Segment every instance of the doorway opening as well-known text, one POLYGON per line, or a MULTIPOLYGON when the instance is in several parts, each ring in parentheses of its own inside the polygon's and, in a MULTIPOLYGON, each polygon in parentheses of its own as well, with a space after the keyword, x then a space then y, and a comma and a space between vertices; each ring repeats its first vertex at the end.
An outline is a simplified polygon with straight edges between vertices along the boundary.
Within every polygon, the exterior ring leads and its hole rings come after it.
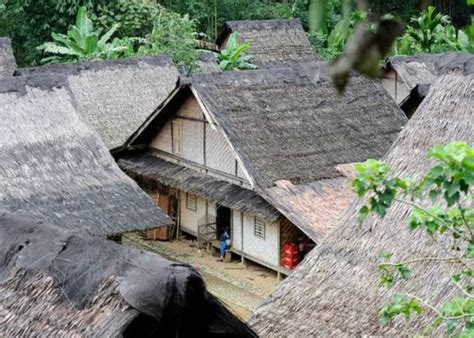
POLYGON ((225 207, 221 205, 217 205, 216 208, 216 239, 219 240, 221 235, 223 231, 227 229, 230 236, 231 230, 231 209, 227 207, 225 207))

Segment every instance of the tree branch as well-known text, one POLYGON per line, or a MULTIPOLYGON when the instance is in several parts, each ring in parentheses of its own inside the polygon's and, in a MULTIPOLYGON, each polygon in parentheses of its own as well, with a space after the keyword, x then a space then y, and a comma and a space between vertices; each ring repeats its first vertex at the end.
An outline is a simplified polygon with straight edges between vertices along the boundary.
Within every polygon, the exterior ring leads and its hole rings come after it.
POLYGON ((470 317, 474 317, 474 313, 463 314, 458 316, 447 317, 442 314, 436 307, 430 304, 426 301, 416 296, 409 293, 405 293, 406 296, 410 298, 414 299, 422 303, 429 308, 434 312, 441 318, 444 320, 455 320, 470 317))

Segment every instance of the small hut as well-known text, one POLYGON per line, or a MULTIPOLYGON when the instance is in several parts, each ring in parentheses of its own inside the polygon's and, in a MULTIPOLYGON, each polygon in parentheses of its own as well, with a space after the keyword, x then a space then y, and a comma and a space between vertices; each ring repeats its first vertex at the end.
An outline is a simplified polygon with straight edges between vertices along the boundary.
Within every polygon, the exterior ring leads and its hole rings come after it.
POLYGON ((459 68, 474 67, 474 58, 472 54, 456 52, 442 54, 433 54, 414 56, 398 56, 389 58, 384 68, 383 85, 392 97, 400 104, 409 97, 412 90, 415 90, 414 94, 415 96, 419 94, 424 95, 426 92, 423 87, 418 94, 417 86, 425 86, 431 84, 449 64, 449 69, 454 65, 459 68))
POLYGON ((17 67, 14 55, 13 56, 13 51, 10 38, 6 37, 0 37, 0 77, 7 76, 12 76, 14 73, 17 67))
POLYGON ((189 266, 167 261, 157 255, 122 246, 107 240, 90 237, 53 226, 33 216, 1 213, 0 218, 0 329, 0 337, 31 337, 35 336, 64 337, 256 337, 251 330, 207 292, 201 276, 189 266))
POLYGON ((152 228, 171 223, 170 219, 157 208, 153 204, 149 197, 129 178, 120 170, 96 132, 87 127, 80 117, 81 112, 70 92, 66 78, 53 74, 47 75, 23 76, 4 78, 0 81, 0 117, 2 121, 0 128, 0 199, 2 208, 12 212, 20 210, 31 212, 45 218, 48 222, 68 229, 85 231, 90 234, 100 236, 112 235, 134 230, 152 228))
POLYGON ((260 68, 264 68, 301 63, 312 62, 316 60, 314 52, 307 38, 299 19, 283 20, 285 19, 277 19, 273 20, 261 20, 227 21, 221 33, 216 42, 220 50, 224 49, 229 36, 234 32, 238 33, 241 41, 249 43, 250 47, 246 53, 254 56, 252 62, 260 68))
POLYGON ((286 274, 290 271, 282 263, 285 253, 285 244, 294 244, 301 239, 308 240, 310 246, 319 241, 330 227, 328 220, 334 220, 347 203, 350 195, 347 175, 339 165, 362 161, 368 158, 383 156, 406 121, 403 114, 378 83, 355 75, 344 96, 339 96, 333 88, 326 64, 319 63, 250 71, 216 73, 183 79, 175 90, 136 133, 128 141, 121 154, 117 155, 119 165, 155 198, 158 204, 175 219, 180 230, 197 237, 216 241, 223 229, 230 228, 233 253, 286 274))
MULTIPOLYGON (((388 301, 395 292, 408 291, 425 299, 435 306, 443 304, 456 288, 445 271, 442 263, 436 262, 427 265, 411 266, 412 276, 404 285, 402 290, 387 290, 380 286, 379 275, 377 268, 381 253, 389 251, 401 262, 409 257, 421 257, 436 256, 437 247, 424 233, 408 231, 407 222, 410 206, 396 203, 388 212, 383 221, 376 217, 369 217, 361 227, 358 222, 358 212, 362 202, 354 201, 339 221, 338 225, 290 276, 263 302, 249 322, 260 336, 396 336, 400 335, 415 336, 428 324, 426 316, 414 316, 407 325, 405 320, 396 321, 393 325, 381 326, 379 322, 379 312, 384 303, 388 301)), ((401 177, 412 177, 425 173, 432 165, 432 161, 426 159, 426 154, 433 146, 461 140, 474 145, 474 75, 463 75, 459 72, 441 75, 433 84, 428 95, 400 135, 384 159, 401 177)), ((441 332, 434 331, 432 336, 442 336, 441 332)))
POLYGON ((87 62, 71 64, 57 64, 31 68, 21 69, 19 74, 38 74, 53 73, 67 76, 70 88, 78 103, 82 108, 82 114, 85 121, 97 131, 108 148, 112 151, 123 144, 129 135, 133 133, 168 95, 176 85, 179 73, 169 57, 165 56, 153 57, 131 58, 130 59, 87 62))

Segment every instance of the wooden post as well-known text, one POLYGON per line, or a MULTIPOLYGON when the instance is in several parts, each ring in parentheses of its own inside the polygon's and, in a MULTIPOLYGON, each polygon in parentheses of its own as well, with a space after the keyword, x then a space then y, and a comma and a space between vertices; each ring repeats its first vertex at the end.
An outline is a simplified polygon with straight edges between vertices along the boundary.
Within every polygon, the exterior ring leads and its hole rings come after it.
POLYGON ((277 280, 280 281, 282 280, 282 275, 280 271, 277 271, 277 280))
POLYGON ((241 264, 244 265, 245 265, 245 258, 242 254, 241 256, 241 264))
POLYGON ((176 239, 179 240, 180 238, 180 230, 181 212, 181 197, 180 190, 177 190, 178 199, 177 208, 177 214, 176 227, 177 225, 176 234, 176 239))

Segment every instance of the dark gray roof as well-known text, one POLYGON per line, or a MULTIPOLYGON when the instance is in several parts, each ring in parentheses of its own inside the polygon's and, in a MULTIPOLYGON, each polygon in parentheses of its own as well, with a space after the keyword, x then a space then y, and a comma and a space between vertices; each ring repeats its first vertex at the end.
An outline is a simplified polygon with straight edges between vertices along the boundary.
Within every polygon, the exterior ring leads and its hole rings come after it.
POLYGON ((253 63, 260 68, 265 68, 280 65, 304 62, 311 62, 317 59, 298 18, 289 20, 281 19, 274 20, 261 20, 227 21, 221 34, 217 41, 217 45, 221 45, 232 32, 238 32, 241 40, 250 44, 248 54, 254 55, 253 63))
POLYGON ((276 220, 280 216, 279 212, 255 192, 225 181, 220 180, 202 172, 163 160, 155 156, 147 154, 123 156, 118 162, 119 166, 128 174, 133 178, 150 179, 155 179, 166 185, 178 188, 180 190, 205 197, 212 202, 218 203, 224 206, 263 217, 270 220, 276 220))
POLYGON ((17 67, 13 52, 10 38, 4 37, 0 37, 0 77, 5 76, 12 76, 14 73, 17 67))
POLYGON ((431 84, 439 76, 450 72, 456 70, 466 75, 474 73, 474 54, 455 52, 449 53, 421 55, 415 56, 398 56, 389 58, 388 62, 388 66, 393 67, 397 72, 399 77, 410 91, 418 85, 427 84, 431 84))
POLYGON ((255 337, 254 333, 207 292, 201 276, 189 266, 168 261, 154 254, 137 250, 102 239, 95 238, 58 228, 27 214, 15 215, 0 213, 0 319, 0 337, 36 336, 74 337, 150 337, 158 334, 164 337, 184 337, 193 336, 212 337, 221 335, 228 337, 255 337))
POLYGON ((27 74, 59 73, 67 76, 72 91, 82 109, 82 113, 86 122, 97 131, 109 149, 114 149, 121 146, 132 133, 138 128, 160 103, 175 87, 179 73, 169 57, 164 56, 105 61, 87 62, 72 64, 58 64, 22 69, 18 73, 27 74))
POLYGON ((335 166, 339 164, 358 162, 369 158, 383 156, 407 120, 404 115, 379 83, 354 74, 344 94, 339 96, 334 88, 325 63, 314 63, 276 69, 217 73, 190 78, 188 83, 198 94, 205 105, 215 118, 242 159, 247 170, 261 188, 272 187, 277 180, 289 180, 294 184, 298 184, 340 176, 335 166))
POLYGON ((51 223, 65 228, 81 230, 94 235, 109 235, 134 230, 151 228, 171 223, 170 219, 160 211, 139 187, 120 170, 97 134, 83 123, 64 77, 50 74, 37 76, 3 78, 0 82, 0 142, 2 150, 0 154, 0 205, 10 211, 27 210, 47 219, 51 223))
POLYGON ((223 71, 219 67, 217 59, 214 53, 215 52, 207 51, 202 51, 204 52, 200 52, 198 59, 196 63, 199 68, 197 73, 203 74, 215 72, 219 72, 223 71))
MULTIPOLYGON (((337 337, 389 337, 425 335, 429 327, 433 327, 428 336, 439 337, 445 335, 446 325, 431 326, 436 315, 423 306, 423 314, 410 317, 408 323, 403 317, 387 325, 380 325, 380 310, 397 293, 406 292, 419 297, 438 309, 458 295, 464 296, 451 278, 452 263, 443 263, 443 258, 453 257, 423 231, 415 232, 408 230, 408 221, 412 207, 404 203, 394 203, 383 219, 371 215, 361 226, 358 220, 360 207, 366 202, 356 198, 339 220, 337 225, 291 274, 260 306, 249 322, 260 336, 337 337), (411 277, 400 285, 388 290, 380 285, 380 271, 377 267, 382 254, 388 251, 393 255, 393 261, 405 261, 415 257, 440 257, 440 260, 418 264, 410 264, 411 277)), ((474 144, 474 75, 464 76, 457 74, 444 74, 436 80, 428 94, 384 158, 398 176, 421 178, 433 165, 433 161, 426 157, 427 152, 434 146, 462 140, 469 145, 474 144)))

